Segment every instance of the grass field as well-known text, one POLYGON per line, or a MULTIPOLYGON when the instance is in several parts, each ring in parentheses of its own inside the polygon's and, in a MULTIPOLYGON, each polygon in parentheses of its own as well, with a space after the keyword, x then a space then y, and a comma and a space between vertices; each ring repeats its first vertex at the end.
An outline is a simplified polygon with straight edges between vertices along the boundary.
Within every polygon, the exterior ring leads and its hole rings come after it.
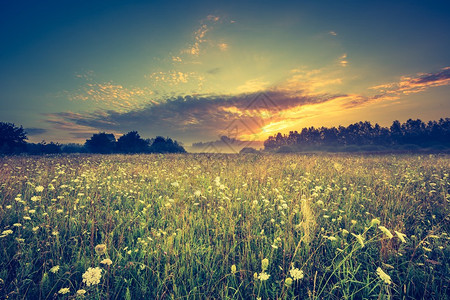
POLYGON ((430 155, 367 156, 349 155, 136 155, 37 157, 0 157, 0 298, 23 299, 85 298, 90 299, 395 299, 447 299, 450 289, 450 208, 450 157, 430 155))

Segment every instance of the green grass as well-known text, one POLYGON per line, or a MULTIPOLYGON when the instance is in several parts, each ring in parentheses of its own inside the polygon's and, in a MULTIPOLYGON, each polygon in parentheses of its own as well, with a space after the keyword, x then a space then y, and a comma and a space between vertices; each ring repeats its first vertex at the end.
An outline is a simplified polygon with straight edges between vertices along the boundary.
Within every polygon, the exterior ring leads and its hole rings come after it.
POLYGON ((450 251, 449 240, 450 208, 450 156, 387 155, 383 156, 339 155, 292 155, 275 154, 217 155, 136 155, 36 157, 0 157, 0 298, 21 299, 85 298, 94 299, 311 299, 446 299, 450 291, 450 251), (89 267, 102 267, 99 284, 86 285, 82 276, 89 267), (303 271, 304 277, 285 284, 293 268, 303 271), (262 259, 268 259, 267 280, 261 281, 262 259), (385 283, 377 273, 378 267, 390 276, 391 284, 385 283), (106 254, 98 254, 94 248, 101 243, 106 245, 106 254), (377 226, 385 226, 394 237, 387 236, 377 226), (394 231, 406 234, 404 243, 394 231), (100 262, 107 258, 113 263, 109 266, 100 262), (85 296, 77 296, 77 290, 86 290, 85 296), (64 288, 70 289, 67 294, 58 293, 64 288), (56 266, 60 266, 56 272, 49 271, 56 266))

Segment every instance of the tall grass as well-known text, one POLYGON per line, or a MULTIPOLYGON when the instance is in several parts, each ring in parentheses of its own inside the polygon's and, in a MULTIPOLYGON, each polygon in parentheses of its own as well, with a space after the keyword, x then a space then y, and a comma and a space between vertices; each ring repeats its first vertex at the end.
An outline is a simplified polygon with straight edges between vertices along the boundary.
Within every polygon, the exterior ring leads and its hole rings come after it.
POLYGON ((0 158, 0 297, 14 299, 86 298, 91 299, 238 299, 445 299, 449 293, 450 272, 449 221, 450 160, 448 156, 275 155, 136 155, 36 157, 0 158), (83 277, 89 267, 102 269, 99 283, 87 284, 83 277), (97 245, 106 245, 106 253, 95 251, 97 245), (388 276, 380 275, 379 268, 388 276), (268 259, 267 267, 261 262, 268 259))

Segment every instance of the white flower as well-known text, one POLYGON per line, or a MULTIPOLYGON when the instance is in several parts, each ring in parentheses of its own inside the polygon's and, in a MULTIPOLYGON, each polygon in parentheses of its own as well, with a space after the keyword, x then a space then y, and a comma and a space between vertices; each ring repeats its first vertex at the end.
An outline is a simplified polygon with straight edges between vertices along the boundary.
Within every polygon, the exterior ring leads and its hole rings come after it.
POLYGON ((89 267, 86 272, 82 275, 83 280, 82 281, 84 284, 85 282, 87 286, 89 286, 101 283, 100 282, 101 277, 102 269, 98 267, 94 268, 89 267))
POLYGON ((57 265, 53 267, 49 270, 51 273, 57 273, 59 271, 60 267, 61 266, 57 265))
POLYGON ((104 259, 99 263, 104 264, 110 266, 112 263, 111 259, 107 258, 105 259, 104 259))
POLYGON ((303 270, 301 270, 297 268, 294 268, 290 270, 290 274, 293 278, 295 280, 299 280, 304 278, 304 274, 303 270))
POLYGON ((59 294, 63 294, 63 295, 69 292, 70 292, 70 288, 61 288, 58 292, 59 294))
POLYGON ((270 275, 271 274, 267 274, 266 272, 263 272, 259 273, 259 274, 257 278, 262 281, 265 281, 269 279, 270 275))
POLYGON ((379 276, 386 284, 390 284, 392 283, 391 281, 391 277, 387 274, 386 274, 379 266, 376 271, 379 276))

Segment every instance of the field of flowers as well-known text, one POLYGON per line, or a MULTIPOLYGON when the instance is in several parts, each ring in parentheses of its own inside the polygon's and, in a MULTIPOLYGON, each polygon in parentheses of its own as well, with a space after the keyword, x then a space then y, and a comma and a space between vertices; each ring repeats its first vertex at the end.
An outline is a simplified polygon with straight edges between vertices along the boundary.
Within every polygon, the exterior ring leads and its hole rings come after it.
POLYGON ((450 293, 450 156, 429 155, 366 156, 358 155, 227 155, 188 154, 184 155, 91 155, 48 157, 0 157, 0 298, 19 299, 213 299, 446 299, 450 293))

